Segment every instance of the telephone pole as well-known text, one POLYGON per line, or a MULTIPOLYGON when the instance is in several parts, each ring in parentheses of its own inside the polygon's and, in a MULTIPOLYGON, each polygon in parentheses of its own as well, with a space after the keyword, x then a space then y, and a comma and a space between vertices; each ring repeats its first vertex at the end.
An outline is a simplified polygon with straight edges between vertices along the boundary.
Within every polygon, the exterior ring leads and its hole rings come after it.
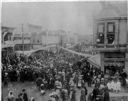
POLYGON ((24 35, 23 24, 22 25, 22 49, 24 55, 24 35))

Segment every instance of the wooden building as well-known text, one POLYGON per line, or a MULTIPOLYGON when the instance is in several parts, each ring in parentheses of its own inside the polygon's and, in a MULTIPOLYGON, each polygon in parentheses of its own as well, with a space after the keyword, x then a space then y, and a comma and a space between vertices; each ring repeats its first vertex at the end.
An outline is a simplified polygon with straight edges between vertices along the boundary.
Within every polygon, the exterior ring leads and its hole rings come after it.
POLYGON ((128 39, 127 22, 127 10, 123 11, 122 10, 118 9, 118 8, 116 9, 117 6, 113 6, 110 4, 105 5, 103 9, 100 14, 100 17, 98 17, 95 19, 94 28, 94 46, 94 50, 98 51, 100 52, 101 60, 101 70, 106 72, 107 71, 111 70, 115 71, 125 69, 128 73, 128 39), (123 16, 121 13, 123 12, 124 12, 123 16), (120 12, 119 11, 122 11, 120 14, 120 12))

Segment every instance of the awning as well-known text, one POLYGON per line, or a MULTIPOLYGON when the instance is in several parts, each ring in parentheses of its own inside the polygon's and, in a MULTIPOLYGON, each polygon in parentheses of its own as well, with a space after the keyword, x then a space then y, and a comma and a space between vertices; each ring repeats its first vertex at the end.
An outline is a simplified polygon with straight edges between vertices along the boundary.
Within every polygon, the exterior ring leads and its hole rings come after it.
POLYGON ((16 51, 17 53, 22 54, 29 56, 33 53, 34 53, 41 50, 46 50, 52 47, 55 47, 55 45, 49 45, 51 46, 47 46, 39 49, 27 51, 22 52, 24 51, 16 51))
POLYGON ((87 57, 91 57, 93 55, 87 54, 85 54, 71 50, 63 47, 58 47, 60 48, 71 53, 82 56, 87 57))
MULTIPOLYGON (((57 45, 49 45, 51 46, 47 46, 39 49, 27 51, 24 51, 24 54, 30 56, 31 54, 41 50, 46 50, 53 47, 57 47, 55 46, 57 45)), ((86 57, 91 57, 93 55, 87 54, 85 54, 74 51, 63 47, 59 47, 59 46, 56 48, 59 48, 69 52, 73 54, 74 54, 86 57)), ((22 53, 23 55, 23 51, 17 51, 18 53, 22 53)))
POLYGON ((100 54, 96 54, 98 55, 91 56, 90 59, 89 57, 87 61, 92 65, 98 68, 101 68, 101 59, 100 54))

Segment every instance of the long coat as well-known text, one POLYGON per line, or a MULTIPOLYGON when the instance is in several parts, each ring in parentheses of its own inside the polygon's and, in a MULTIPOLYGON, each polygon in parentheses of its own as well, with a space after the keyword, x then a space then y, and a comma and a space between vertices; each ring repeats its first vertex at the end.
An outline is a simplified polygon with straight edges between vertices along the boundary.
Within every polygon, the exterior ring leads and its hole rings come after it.
POLYGON ((86 96, 84 87, 83 89, 82 87, 81 92, 80 101, 86 101, 86 96))
POLYGON ((110 98, 109 93, 110 92, 106 91, 104 93, 104 101, 110 101, 110 98))
POLYGON ((76 90, 74 89, 70 92, 72 92, 70 101, 76 101, 76 90))
POLYGON ((24 101, 28 101, 28 98, 27 93, 24 93, 23 95, 23 99, 24 101))

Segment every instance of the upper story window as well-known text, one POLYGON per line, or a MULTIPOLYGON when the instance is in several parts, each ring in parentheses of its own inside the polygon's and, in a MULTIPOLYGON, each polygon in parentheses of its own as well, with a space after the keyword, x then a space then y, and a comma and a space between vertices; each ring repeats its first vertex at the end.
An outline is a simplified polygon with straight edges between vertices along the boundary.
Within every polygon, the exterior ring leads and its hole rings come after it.
POLYGON ((114 44, 115 36, 115 23, 113 22, 108 22, 107 25, 107 43, 110 44, 114 44))
POLYGON ((98 29, 98 33, 104 33, 104 24, 99 24, 98 29))
POLYGON ((108 27, 107 32, 110 33, 115 33, 115 23, 113 22, 109 22, 107 26, 108 27))
POLYGON ((104 27, 105 27, 104 23, 102 23, 98 24, 97 39, 98 40, 96 40, 98 44, 104 44, 104 27))

